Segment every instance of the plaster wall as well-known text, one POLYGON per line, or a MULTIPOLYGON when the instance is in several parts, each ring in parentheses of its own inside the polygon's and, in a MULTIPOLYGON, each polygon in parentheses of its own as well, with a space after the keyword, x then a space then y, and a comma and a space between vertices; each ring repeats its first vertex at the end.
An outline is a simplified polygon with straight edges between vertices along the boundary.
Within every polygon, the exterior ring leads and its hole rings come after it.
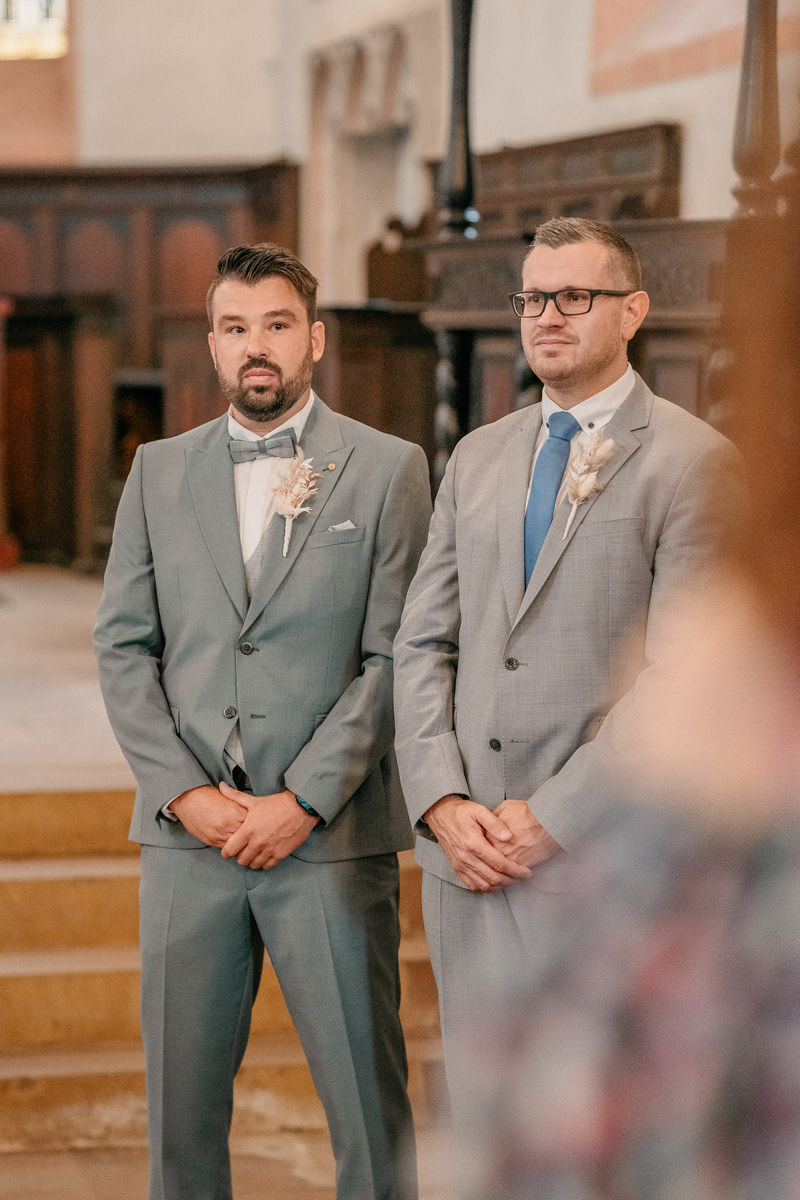
MULTIPOLYGON (((310 55, 315 49, 390 23, 396 25, 432 9, 447 10, 446 0, 291 0, 234 0, 222 6, 215 0, 144 0, 123 9, 104 0, 73 0, 78 6, 74 34, 78 63, 78 160, 85 163, 189 162, 262 161, 282 156, 303 160, 309 151, 310 55)), ((424 126, 435 125, 435 145, 428 135, 428 153, 439 153, 444 105, 441 87, 446 62, 432 63, 431 104, 424 126)))
POLYGON ((295 55, 286 55, 285 42, 292 31, 292 8, 275 0, 235 0, 223 5, 211 0, 140 0, 134 5, 119 6, 106 0, 74 0, 80 6, 75 21, 75 49, 78 62, 78 160, 85 164, 261 162, 292 153, 302 137, 302 80, 292 77, 295 55))

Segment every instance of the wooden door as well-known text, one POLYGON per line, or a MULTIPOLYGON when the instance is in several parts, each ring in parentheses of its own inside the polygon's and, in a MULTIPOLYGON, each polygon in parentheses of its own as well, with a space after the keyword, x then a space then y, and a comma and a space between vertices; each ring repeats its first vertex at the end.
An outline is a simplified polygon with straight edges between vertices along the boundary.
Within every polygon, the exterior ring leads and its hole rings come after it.
POLYGON ((18 539, 22 560, 69 565, 75 554, 74 503, 74 421, 70 321, 60 318, 12 318, 7 323, 3 389, 4 403, 6 508, 10 532, 18 539))

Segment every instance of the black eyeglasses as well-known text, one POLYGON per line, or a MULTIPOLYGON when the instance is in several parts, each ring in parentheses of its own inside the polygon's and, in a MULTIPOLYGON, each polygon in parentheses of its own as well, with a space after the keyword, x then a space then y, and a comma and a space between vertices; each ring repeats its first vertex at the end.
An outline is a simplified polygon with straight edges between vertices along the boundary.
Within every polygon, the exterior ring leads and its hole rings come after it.
POLYGON ((520 317, 539 318, 543 313, 549 300, 553 300, 559 312, 564 316, 583 315, 591 310, 594 298, 599 295, 621 297, 632 295, 632 291, 617 291, 605 289, 577 289, 573 288, 550 292, 535 290, 508 294, 515 313, 520 317))

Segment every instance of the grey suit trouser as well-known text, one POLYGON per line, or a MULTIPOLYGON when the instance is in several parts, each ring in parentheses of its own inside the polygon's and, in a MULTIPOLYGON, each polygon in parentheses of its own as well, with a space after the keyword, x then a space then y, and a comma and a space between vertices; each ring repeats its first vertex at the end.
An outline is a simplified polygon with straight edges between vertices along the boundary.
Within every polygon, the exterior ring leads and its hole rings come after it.
POLYGON ((329 863, 310 863, 291 857, 269 870, 254 870, 223 859, 218 849, 171 849, 143 846, 140 900, 142 963, 142 1026, 146 1058, 150 1155, 150 1200, 228 1200, 232 1197, 228 1143, 233 1104, 233 1079, 243 1058, 266 946, 326 1113, 337 1167, 338 1200, 412 1200, 417 1194, 414 1137, 406 1086, 407 1064, 398 1013, 398 868, 396 854, 329 863))
POLYGON ((491 893, 476 893, 441 879, 425 869, 422 884, 422 902, 427 941, 438 992, 446 1076, 454 1126, 461 1137, 475 1126, 475 1110, 488 1101, 483 1091, 491 1062, 493 1037, 497 1036, 496 1007, 507 999, 508 991, 523 977, 533 996, 540 972, 546 971, 556 951, 562 897, 555 893, 545 892, 526 882, 491 893))

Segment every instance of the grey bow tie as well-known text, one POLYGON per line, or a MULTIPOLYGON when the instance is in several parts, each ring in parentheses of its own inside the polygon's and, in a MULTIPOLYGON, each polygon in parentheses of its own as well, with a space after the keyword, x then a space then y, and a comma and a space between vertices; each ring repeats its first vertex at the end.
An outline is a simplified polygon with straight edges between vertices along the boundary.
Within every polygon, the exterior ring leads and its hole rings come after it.
POLYGON ((296 435, 292 427, 272 436, 255 440, 243 440, 231 439, 229 443, 230 452, 234 463, 249 461, 268 455, 286 458, 294 458, 296 453, 296 435))

